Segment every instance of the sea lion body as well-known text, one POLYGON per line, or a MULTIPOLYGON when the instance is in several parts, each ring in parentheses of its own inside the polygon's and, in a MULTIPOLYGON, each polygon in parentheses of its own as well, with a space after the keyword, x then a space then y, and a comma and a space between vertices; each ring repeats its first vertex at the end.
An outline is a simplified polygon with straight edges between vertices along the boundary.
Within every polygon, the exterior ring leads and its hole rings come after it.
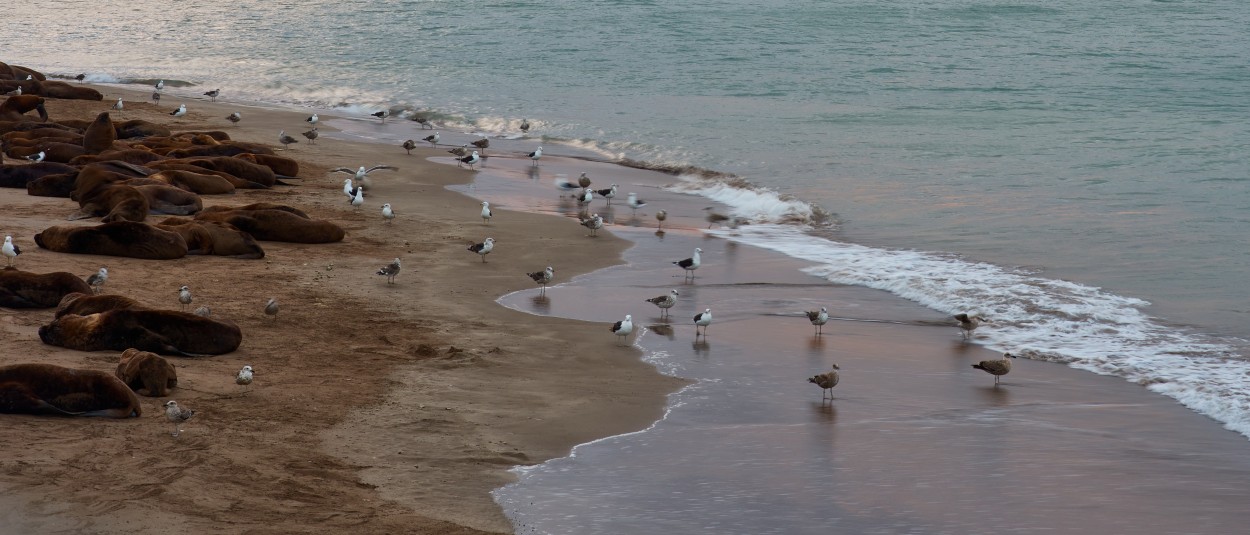
POLYGON ((196 216, 196 220, 218 221, 228 223, 262 241, 276 241, 296 243, 329 243, 341 241, 345 235, 345 231, 338 225, 328 221, 314 220, 284 210, 269 209, 265 210, 238 210, 202 212, 196 216))
POLYGON ((227 256, 246 259, 258 259, 264 257, 264 250, 251 235, 227 223, 215 221, 168 218, 156 225, 162 229, 175 232, 182 236, 188 247, 188 254, 227 256))
POLYGON ((58 272, 39 274, 8 268, 0 271, 0 307, 15 308, 49 308, 57 306, 66 295, 78 292, 91 293, 91 288, 84 280, 68 272, 58 272))
POLYGON ((111 149, 117 138, 116 131, 110 118, 109 112, 101 112, 93 122, 84 130, 82 138, 82 145, 86 154, 97 154, 111 149))
POLYGON ((53 162, 41 162, 33 164, 17 165, 0 165, 0 187, 26 188, 30 182, 44 176, 68 173, 77 173, 78 169, 70 165, 53 162))
POLYGON ((65 295, 58 304, 54 318, 59 318, 66 315, 77 315, 84 316, 117 309, 140 309, 145 308, 136 300, 116 294, 96 294, 79 292, 65 295))
POLYGON ((169 394, 169 390, 177 386, 177 376, 175 368, 167 360, 153 353, 132 348, 123 351, 115 375, 132 390, 137 394, 149 397, 164 397, 169 394))
POLYGON ((178 234, 157 228, 145 223, 126 221, 116 221, 91 227, 71 226, 53 226, 35 235, 34 240, 38 246, 52 251, 79 254, 90 254, 160 260, 181 258, 187 254, 187 244, 178 234))
POLYGON ((197 213, 203 208, 202 199, 195 193, 166 184, 131 185, 124 184, 139 191, 147 200, 149 213, 153 214, 176 215, 191 215, 197 213))
POLYGON ((132 348, 164 355, 175 355, 188 357, 223 354, 234 351, 242 343, 241 329, 233 323, 179 311, 124 308, 82 316, 66 314, 39 328, 39 336, 44 343, 82 351, 121 350, 132 348))
POLYGON ((7 413, 97 416, 117 418, 137 417, 142 415, 141 403, 134 392, 115 376, 100 371, 76 369, 40 363, 10 365, 0 367, 0 412, 7 413))

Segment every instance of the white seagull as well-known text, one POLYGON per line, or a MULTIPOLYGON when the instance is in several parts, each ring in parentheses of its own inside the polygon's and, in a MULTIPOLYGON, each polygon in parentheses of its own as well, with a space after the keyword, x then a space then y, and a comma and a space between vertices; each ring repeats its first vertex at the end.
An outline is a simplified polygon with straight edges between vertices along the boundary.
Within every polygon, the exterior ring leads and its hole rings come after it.
POLYGON ((671 262, 674 264, 684 269, 688 278, 693 279, 693 274, 694 270, 698 269, 701 264, 701 248, 695 248, 692 257, 683 260, 671 262))
POLYGON ((319 119, 319 115, 315 113, 312 115, 305 119, 309 124, 314 126, 318 123, 319 119))
POLYGON ((528 154, 528 156, 532 161, 534 166, 538 165, 538 161, 542 155, 542 148, 540 145, 536 150, 528 154))
POLYGON ((548 284, 553 280, 554 274, 554 270, 550 265, 542 271, 526 273, 536 283, 541 285, 540 295, 545 293, 545 290, 548 284))
POLYGON ((181 117, 186 115, 187 111, 185 104, 181 104, 177 109, 168 114, 175 117, 181 117))
POLYGON ((369 174, 375 171, 382 170, 398 170, 398 167, 386 165, 376 165, 367 169, 362 165, 358 169, 354 170, 344 167, 340 167, 332 170, 331 172, 336 172, 352 174, 354 179, 359 180, 364 178, 369 174))
POLYGON ((389 111, 385 110, 381 110, 370 115, 377 117, 381 119, 384 125, 386 119, 389 115, 389 111))
POLYGON ((597 190, 595 192, 601 197, 605 198, 609 207, 611 204, 611 199, 614 198, 617 192, 618 184, 611 184, 610 188, 597 190))
POLYGON ((473 166, 481 161, 481 159, 479 156, 478 151, 473 151, 470 155, 463 158, 459 158, 458 161, 469 166, 472 171, 473 166))
POLYGON ((703 336, 706 336, 706 331, 712 320, 712 315, 709 307, 704 312, 696 314, 694 317, 694 322, 696 325, 696 339, 699 335, 699 327, 703 326, 703 336))
POLYGON ((273 318, 276 320, 279 310, 279 305, 276 298, 270 298, 265 305, 264 310, 265 315, 273 318))
POLYGON ((610 329, 616 336, 621 337, 626 341, 628 340, 628 335, 632 333, 633 328, 632 317, 631 315, 626 315, 624 320, 619 321, 613 324, 610 329))
POLYGON ((188 286, 184 285, 179 288, 179 301, 181 305, 181 309, 185 312, 186 307, 193 302, 193 297, 191 292, 188 286))
POLYGON ((489 206, 489 202, 485 201, 481 202, 481 207, 482 206, 480 215, 486 225, 493 216, 489 206))
POLYGON ((356 187, 355 194, 350 202, 354 209, 359 209, 363 204, 363 189, 356 187))
POLYGON ((46 157, 46 151, 41 151, 36 154, 25 157, 29 161, 36 163, 42 162, 46 157))
POLYGON ((97 294, 101 293, 102 288, 108 279, 108 271, 106 267, 101 267, 96 273, 89 276, 86 280, 87 284, 92 288, 93 294, 97 294))
POLYGON ((819 336, 822 332, 823 325, 825 325, 829 318, 826 307, 821 307, 820 311, 806 311, 806 315, 812 325, 816 327, 816 335, 819 336))
POLYGON ((123 99, 119 97, 116 102, 112 107, 113 110, 122 111, 124 108, 123 99))
POLYGON ((588 204, 592 202, 594 197, 593 191, 589 189, 584 189, 581 193, 577 195, 577 202, 580 204, 588 204))
POLYGON ((639 200, 634 192, 629 192, 627 199, 627 204, 633 211, 634 218, 636 215, 636 210, 646 205, 646 201, 639 200))
POLYGON ((646 301, 655 305, 661 309, 661 318, 662 318, 668 315, 668 311, 677 303, 677 298, 679 293, 674 289, 670 290, 669 294, 648 299, 646 301))
POLYGON ((6 236, 2 249, 2 253, 6 258, 8 268, 14 266, 16 257, 20 255, 21 251, 19 247, 13 243, 11 236, 6 236))
POLYGON ((561 176, 557 176, 553 181, 553 184, 558 188, 563 191, 571 191, 580 187, 568 181, 561 176))
POLYGON ((248 390, 248 386, 252 384, 254 376, 252 367, 249 365, 245 365, 236 374, 235 382, 242 387, 245 392, 248 390))
POLYGON ((423 141, 430 143, 432 147, 436 146, 440 138, 439 134, 437 131, 432 134, 423 138, 423 141))
POLYGON ((172 400, 165 403, 165 413, 167 418, 174 426, 173 436, 177 437, 180 433, 179 425, 188 420, 195 414, 195 410, 184 409, 180 408, 176 401, 172 400))
POLYGON ((234 112, 229 115, 225 118, 232 123, 237 125, 241 120, 241 114, 238 112, 234 112))
POLYGON ((343 192, 346 196, 350 198, 354 197, 357 190, 354 186, 351 177, 344 180, 343 192))
POLYGON ((163 79, 161 79, 154 86, 156 91, 162 91, 165 85, 163 79))
POLYGON ((493 250, 494 242, 493 238, 487 237, 484 242, 470 245, 467 249, 480 255, 483 263, 486 263, 485 257, 493 250))
POLYGON ((386 202, 382 207, 382 215, 385 220, 387 224, 390 224, 395 217, 395 214, 390 204, 386 202))
POLYGON ((379 269, 376 273, 378 275, 383 275, 387 277, 388 284, 393 284, 396 276, 398 275, 401 269, 401 263, 400 258, 397 257, 389 264, 379 269))

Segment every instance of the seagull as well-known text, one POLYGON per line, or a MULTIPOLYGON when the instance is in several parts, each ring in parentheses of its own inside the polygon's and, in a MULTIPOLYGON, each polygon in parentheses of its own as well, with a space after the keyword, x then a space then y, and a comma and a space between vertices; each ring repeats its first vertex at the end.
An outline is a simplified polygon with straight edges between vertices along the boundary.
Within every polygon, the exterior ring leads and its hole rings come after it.
POLYGON ((408 139, 402 144, 402 148, 406 150, 409 155, 411 154, 411 150, 415 148, 416 144, 414 140, 408 139))
POLYGON ((116 102, 112 107, 113 110, 121 111, 125 108, 124 107, 123 99, 119 97, 116 102))
POLYGON ((232 123, 237 125, 241 119, 241 114, 238 112, 234 112, 229 115, 225 118, 232 123))
POLYGON ((361 165, 358 169, 354 170, 345 167, 341 167, 331 170, 331 172, 337 172, 353 174, 353 178, 359 180, 364 178, 369 174, 375 171, 382 170, 398 170, 398 167, 387 165, 377 165, 367 168, 361 165))
POLYGON ((154 104, 159 104, 160 98, 161 100, 161 95, 159 91, 154 91, 151 97, 151 100, 152 98, 154 104))
POLYGON ((355 188, 355 194, 350 202, 354 209, 359 209, 363 204, 363 188, 355 188))
POLYGON ((177 437, 180 433, 179 424, 188 420, 195 414, 195 410, 184 409, 180 408, 176 401, 172 400, 165 403, 165 413, 167 418, 174 426, 173 436, 177 437))
POLYGON ((610 188, 605 189, 595 190, 598 195, 606 199, 609 206, 611 205, 611 199, 614 198, 617 192, 618 184, 611 184, 610 188))
POLYGON ((245 365, 237 372, 235 380, 236 384, 240 385, 245 392, 248 386, 252 385, 254 375, 252 367, 249 365, 245 365))
POLYGON ((80 81, 80 82, 84 80, 85 80, 86 76, 85 73, 81 73, 76 76, 75 75, 75 80, 80 81))
POLYGON ((412 120, 420 124, 422 129, 428 128, 433 129, 434 127, 426 116, 418 114, 413 116, 412 120))
POLYGON ((217 96, 219 96, 220 92, 219 88, 216 88, 212 90, 204 93, 205 96, 210 96, 210 97, 214 103, 217 96))
POLYGON ((378 275, 383 275, 387 277, 388 284, 393 284, 396 276, 398 275, 401 269, 401 265, 400 258, 397 257, 389 264, 379 269, 376 273, 378 275))
POLYGON ((102 288, 108 279, 108 271, 106 267, 101 267, 98 272, 89 276, 86 280, 87 284, 92 288, 93 294, 97 294, 101 293, 102 288))
POLYGON ((313 127, 311 130, 303 132, 302 135, 307 138, 310 142, 310 144, 315 144, 315 139, 317 139, 319 135, 317 127, 313 127))
POLYGON ((483 154, 486 148, 488 148, 490 143, 488 138, 483 138, 478 140, 471 142, 472 145, 482 150, 483 154))
POLYGON ((179 108, 169 113, 169 115, 176 117, 181 117, 186 115, 187 111, 185 104, 180 104, 179 108))
POLYGON ((314 126, 318 123, 319 119, 319 115, 315 113, 304 120, 310 124, 310 126, 314 126))
POLYGON ((489 224, 489 219, 493 217, 493 215, 489 207, 489 202, 483 201, 482 203, 481 216, 485 224, 489 224))
POLYGON ((647 204, 646 201, 639 200, 634 192, 629 192, 627 199, 627 204, 633 211, 634 217, 636 217, 636 209, 643 207, 647 204))
POLYGON ((203 317, 207 317, 211 316, 211 311, 210 307, 206 306, 200 306, 195 309, 194 314, 203 317))
POLYGON ((952 316, 959 322, 959 326, 962 335, 965 340, 970 339, 974 330, 983 322, 989 322, 989 320, 980 316, 976 315, 969 316, 968 314, 959 314, 952 316))
POLYGON ((686 270, 686 276, 693 280, 693 273, 701 264, 701 248, 695 248, 692 257, 683 260, 671 262, 686 270))
POLYGON ((36 154, 32 155, 26 157, 26 159, 34 163, 38 163, 43 161, 46 157, 46 151, 41 151, 36 154))
POLYGON ((631 315, 626 315, 624 320, 619 321, 613 324, 610 329, 617 337, 623 337, 627 342, 628 338, 628 335, 632 333, 633 328, 632 317, 631 315))
POLYGON ((457 159, 460 163, 469 165, 470 169, 472 170, 474 165, 480 162, 481 160, 477 151, 473 151, 470 155, 463 158, 457 159))
POLYGON ((597 236, 597 230, 603 228, 603 218, 597 213, 590 217, 581 221, 581 225, 593 230, 591 236, 597 236))
POLYGON ((469 154, 468 144, 463 144, 462 146, 458 147, 448 150, 448 152, 452 154, 458 158, 466 156, 469 154))
POLYGON ((186 307, 193 302, 193 298, 190 290, 188 286, 184 285, 179 288, 179 297, 178 299, 181 305, 181 309, 185 312, 186 307))
POLYGON ((1005 352, 1003 358, 994 360, 985 360, 971 366, 974 368, 982 370, 995 376, 994 384, 998 386, 1000 377, 1007 374, 1011 371, 1011 359, 1017 356, 1005 352))
POLYGON ((437 131, 432 134, 424 138, 423 137, 423 141, 429 142, 432 147, 436 146, 440 138, 439 134, 437 131))
POLYGON ((582 192, 577 195, 577 202, 580 204, 590 204, 593 200, 593 191, 589 189, 583 189, 582 192))
POLYGON ((531 126, 527 119, 523 119, 523 120, 520 126, 520 130, 524 133, 528 133, 528 132, 531 127, 531 126))
POLYGON ((556 187, 564 191, 570 191, 578 188, 578 186, 562 178, 556 177, 553 182, 556 187))
POLYGON ((19 84, 16 89, 5 94, 8 95, 17 96, 21 96, 22 94, 22 88, 19 84))
POLYGON ((584 171, 578 176, 578 185, 583 188, 589 188, 591 184, 591 180, 584 171))
POLYGON ((388 110, 383 110, 371 114, 372 116, 377 117, 381 119, 383 124, 385 124, 385 120, 390 114, 388 110))
POLYGON ((351 177, 344 180, 343 193, 350 198, 354 197, 358 188, 353 187, 352 181, 351 177))
POLYGON ((289 148, 290 144, 298 143, 298 140, 286 134, 284 130, 281 130, 279 134, 279 141, 284 147, 289 148))
POLYGON ((155 85, 155 90, 159 92, 159 91, 163 90, 165 84, 163 79, 160 79, 155 85))
POLYGON ((382 215, 385 220, 387 224, 390 224, 395 217, 395 214, 390 204, 388 202, 382 206, 382 215))
POLYGON ((664 210, 659 210, 654 214, 658 222, 658 229, 662 229, 662 223, 666 220, 667 216, 667 212, 664 210))
POLYGON ((550 265, 542 271, 532 272, 526 274, 536 283, 541 284, 542 288, 539 295, 544 294, 547 286, 552 280, 554 276, 554 270, 550 265))
POLYGON ((276 320, 279 310, 279 305, 276 298, 270 298, 265 305, 264 310, 265 315, 273 318, 276 320))
POLYGON ((829 318, 826 307, 821 307, 820 311, 807 311, 806 316, 814 327, 815 325, 817 329, 816 335, 819 336, 822 332, 823 325, 825 325, 829 318))
POLYGON ((646 301, 655 305, 661 309, 661 318, 662 318, 668 315, 668 311, 677 303, 678 292, 675 290, 670 290, 669 294, 648 299, 646 301))
POLYGON ((542 155, 542 148, 540 145, 536 150, 528 154, 528 156, 532 161, 534 166, 538 166, 538 161, 542 155))
POLYGON ((467 250, 474 252, 480 255, 483 263, 486 262, 485 258, 493 249, 494 242, 493 238, 488 237, 481 243, 479 243, 468 246, 467 250))
POLYGON ((822 403, 826 398, 826 392, 828 395, 828 399, 833 400, 832 390, 838 383, 840 378, 838 370, 841 368, 836 364, 832 364, 832 371, 827 372, 808 378, 808 382, 818 385, 822 388, 822 403))
POLYGON ((703 209, 708 211, 706 219, 709 223, 708 229, 714 225, 721 224, 730 219, 728 216, 712 211, 711 207, 703 209))
POLYGON ((14 267, 16 257, 21 254, 21 250, 17 245, 13 243, 11 236, 6 236, 2 249, 2 253, 6 258, 8 267, 14 267))
POLYGON ((696 314, 694 317, 694 321, 696 325, 696 339, 699 335, 699 327, 703 326, 703 336, 706 336, 706 331, 712 320, 712 315, 709 308, 704 310, 704 312, 696 314))

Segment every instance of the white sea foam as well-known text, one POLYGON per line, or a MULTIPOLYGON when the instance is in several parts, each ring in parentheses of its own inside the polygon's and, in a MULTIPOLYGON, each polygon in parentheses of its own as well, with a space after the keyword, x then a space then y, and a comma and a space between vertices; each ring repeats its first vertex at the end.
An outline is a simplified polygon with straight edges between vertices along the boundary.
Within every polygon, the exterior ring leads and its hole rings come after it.
POLYGON ((723 237, 817 263, 803 271, 836 283, 879 288, 945 313, 974 312, 993 319, 992 328, 977 331, 978 339, 997 351, 1025 352, 1025 356, 1068 363, 1075 368, 1122 377, 1175 399, 1190 408, 1224 423, 1226 428, 1250 437, 1250 362, 1235 355, 1232 346, 1176 326, 1167 325, 1141 311, 1150 303, 1075 283, 1044 278, 1031 273, 963 259, 953 255, 919 251, 879 249, 817 238, 798 226, 764 224, 713 233, 723 237))
POLYGON ((727 181, 719 177, 707 178, 687 174, 679 176, 680 181, 666 188, 672 191, 703 196, 731 207, 731 216, 745 220, 753 224, 772 223, 801 223, 812 224, 819 223, 823 218, 823 212, 810 204, 765 188, 754 186, 741 180, 727 181))

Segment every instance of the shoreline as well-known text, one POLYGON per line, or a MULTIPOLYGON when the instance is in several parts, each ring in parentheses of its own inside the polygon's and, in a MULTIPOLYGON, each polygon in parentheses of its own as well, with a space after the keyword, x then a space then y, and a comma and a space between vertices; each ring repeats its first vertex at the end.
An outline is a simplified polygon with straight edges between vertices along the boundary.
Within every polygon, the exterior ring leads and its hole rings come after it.
MULTIPOLYGON (((177 524, 190 529, 254 529, 263 517, 275 532, 311 529, 333 530, 363 522, 376 528, 446 532, 513 532, 488 492, 513 478, 506 468, 564 455, 576 444, 645 427, 663 413, 665 395, 682 382, 659 374, 631 348, 611 348, 577 333, 602 326, 555 318, 540 319, 498 306, 493 298, 533 283, 523 274, 558 260, 562 277, 619 262, 624 241, 604 236, 596 252, 561 245, 582 242, 581 227, 538 214, 499 212, 489 229, 482 229, 472 200, 443 187, 472 180, 468 171, 426 161, 446 150, 420 147, 409 157, 397 144, 345 143, 324 135, 315 146, 302 143, 279 153, 301 160, 301 185, 204 198, 206 205, 269 201, 290 203, 345 226, 349 236, 340 244, 309 246, 263 242, 268 254, 263 262, 197 257, 162 263, 52 253, 29 246, 19 264, 23 269, 84 271, 99 261, 111 266, 110 291, 157 304, 168 277, 183 267, 218 283, 222 274, 258 276, 259 280, 232 289, 241 292, 275 292, 305 327, 290 336, 269 332, 224 290, 210 290, 211 281, 191 281, 217 313, 241 322, 245 343, 236 353, 197 361, 173 360, 184 388, 170 394, 205 416, 185 428, 179 441, 229 457, 252 457, 252 453, 215 444, 213 436, 234 437, 237 423, 214 418, 213 412, 226 413, 219 399, 205 398, 201 388, 245 360, 257 368, 257 388, 238 415, 255 425, 253 410, 271 411, 275 402, 298 415, 308 411, 303 398, 324 398, 330 412, 312 421, 339 422, 334 428, 259 416, 269 429, 247 433, 249 439, 289 453, 275 479, 327 496, 318 500, 304 491, 250 505, 256 515, 220 516, 242 497, 267 493, 230 482, 245 459, 228 459, 229 468, 179 476, 217 504, 179 507, 180 499, 139 502, 82 491, 49 500, 58 486, 31 488, 19 478, 0 478, 15 506, 2 516, 8 525, 41 530, 71 529, 160 531, 177 524), (341 203, 339 176, 326 173, 331 167, 358 163, 398 164, 402 170, 374 178, 376 192, 359 214, 341 203), (501 243, 484 265, 462 248, 486 231, 501 243), (406 260, 394 289, 371 273, 398 253, 406 260), (54 505, 63 502, 107 505, 109 512, 86 519, 54 505), (375 212, 385 195, 400 214, 390 235, 375 212), (261 355, 301 339, 316 341, 305 355, 261 355), (341 324, 357 324, 365 335, 342 345, 341 324), (458 391, 439 392, 414 386, 433 377, 458 391), (299 286, 283 291, 263 280, 275 273, 299 286), (364 364, 335 362, 340 344, 364 364), (125 281, 138 269, 151 270, 141 288, 125 281), (536 233, 546 247, 520 247, 536 233), (317 307, 318 318, 299 318, 303 307, 317 307), (302 518, 298 512, 313 506, 327 513, 302 518), (399 290, 407 305, 386 301, 399 290), (377 395, 361 396, 356 379, 377 395), (321 469, 298 469, 301 457, 321 469), (395 472, 406 466, 405 481, 392 481, 395 472), (606 373, 615 377, 610 386, 597 379, 606 373), (350 303, 357 313, 334 313, 350 303), (319 362, 312 370, 296 370, 311 361, 319 362), (463 337, 465 327, 480 336, 463 337), (429 445, 414 452, 414 441, 429 445), (273 524, 275 512, 286 520, 273 524)), ((236 128, 224 121, 232 103, 188 100, 189 116, 174 122, 142 92, 99 86, 105 101, 48 101, 51 119, 92 118, 119 96, 135 99, 116 120, 142 118, 170 126, 171 130, 222 129, 234 139, 276 145, 277 129, 296 135, 305 124, 301 112, 264 109, 244 110, 244 121, 236 128)), ((86 354, 44 346, 30 334, 51 311, 5 311, 6 323, 19 323, 24 355, 50 355, 64 364, 108 368, 117 356, 104 352, 86 354)), ((35 231, 61 221, 72 208, 68 200, 28 197, 24 191, 6 190, 5 204, 41 206, 40 217, 9 223, 24 244, 35 231)), ((162 422, 152 410, 135 422, 84 422, 125 447, 124 428, 160 443, 162 422)), ((39 437, 54 425, 57 434, 81 438, 82 421, 7 416, 21 436, 39 437)), ((6 457, 23 463, 20 444, 10 444, 6 457)), ((333 130, 334 117, 326 116, 320 129, 333 130)), ((136 463, 154 462, 148 451, 136 463)))

